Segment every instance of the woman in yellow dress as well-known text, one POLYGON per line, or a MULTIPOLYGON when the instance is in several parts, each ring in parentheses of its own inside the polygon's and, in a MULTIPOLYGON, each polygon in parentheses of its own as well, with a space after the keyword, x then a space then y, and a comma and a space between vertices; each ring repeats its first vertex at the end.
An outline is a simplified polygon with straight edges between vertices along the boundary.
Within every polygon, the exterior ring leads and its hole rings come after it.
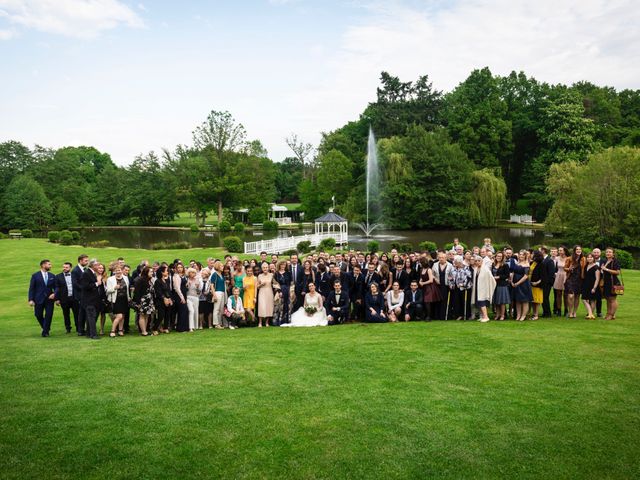
POLYGON ((246 268, 246 274, 242 280, 243 290, 243 305, 249 321, 253 324, 255 321, 255 312, 254 314, 256 295, 256 278, 253 273, 253 268, 246 268))
POLYGON ((542 277, 541 279, 543 255, 541 251, 535 251, 533 255, 533 261, 530 266, 529 277, 532 289, 533 305, 533 313, 532 320, 537 320, 539 308, 543 301, 542 277))

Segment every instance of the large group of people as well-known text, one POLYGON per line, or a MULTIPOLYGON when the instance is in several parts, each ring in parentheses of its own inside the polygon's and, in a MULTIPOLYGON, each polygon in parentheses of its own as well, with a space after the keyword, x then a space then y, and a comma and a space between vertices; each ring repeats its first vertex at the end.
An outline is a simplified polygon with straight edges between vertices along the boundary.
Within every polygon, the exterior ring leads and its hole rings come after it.
POLYGON ((613 248, 606 248, 604 254, 597 248, 585 255, 580 246, 515 251, 508 246, 497 252, 488 238, 483 246, 467 249, 455 238, 452 249, 427 252, 399 253, 395 250, 382 254, 353 251, 331 254, 320 252, 301 258, 296 253, 284 258, 262 252, 259 259, 243 260, 229 254, 223 259, 208 258, 205 263, 175 259, 171 263, 142 261, 132 269, 123 258, 104 264, 83 254, 78 257, 76 266, 65 261, 61 273, 54 276, 50 260, 41 260, 39 271, 31 276, 28 298, 44 338, 50 335, 55 306, 60 306, 66 332, 71 334, 73 325, 78 335, 97 340, 105 333, 114 338, 133 332, 147 336, 212 328, 324 326, 357 321, 373 323, 443 320, 476 320, 488 322, 492 313, 495 320, 536 320, 540 317, 562 316, 575 319, 582 298, 588 320, 602 315, 602 304, 606 304, 605 320, 616 319, 617 297, 623 290, 620 267, 613 248))

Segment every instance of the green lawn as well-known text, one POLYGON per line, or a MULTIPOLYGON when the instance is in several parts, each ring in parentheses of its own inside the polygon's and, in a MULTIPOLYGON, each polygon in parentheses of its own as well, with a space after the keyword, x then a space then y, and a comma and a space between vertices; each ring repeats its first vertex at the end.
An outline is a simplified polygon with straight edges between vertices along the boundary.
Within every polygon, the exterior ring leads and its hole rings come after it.
MULTIPOLYGON (((0 478, 356 478, 637 478, 640 474, 640 337, 639 314, 640 272, 624 272, 627 288, 616 322, 556 319, 533 322, 440 322, 385 325, 356 325, 311 329, 253 329, 172 334, 152 338, 130 337, 91 341, 64 334, 60 312, 56 311, 51 338, 42 339, 26 299, 28 280, 41 257, 49 257, 55 264, 74 259, 83 248, 51 245, 41 240, 0 240, 0 421, 0 478)), ((165 253, 109 249, 88 251, 106 261, 122 254, 130 261, 165 253)), ((208 250, 166 252, 166 258, 207 257, 208 250)))

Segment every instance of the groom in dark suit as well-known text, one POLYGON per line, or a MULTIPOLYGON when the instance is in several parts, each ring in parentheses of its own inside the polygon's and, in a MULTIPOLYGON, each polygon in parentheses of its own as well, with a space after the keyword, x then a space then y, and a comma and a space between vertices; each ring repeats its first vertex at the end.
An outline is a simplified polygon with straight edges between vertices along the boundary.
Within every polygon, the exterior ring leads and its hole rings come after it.
POLYGON ((72 264, 66 261, 63 265, 63 271, 55 277, 55 296, 56 304, 61 306, 65 326, 67 334, 71 332, 71 327, 70 314, 73 313, 74 320, 76 331, 78 331, 78 302, 74 299, 73 282, 71 272, 72 264))
POLYGON ((73 293, 73 296, 78 305, 77 328, 78 336, 85 336, 86 316, 85 311, 82 305, 82 290, 80 283, 82 277, 87 267, 89 260, 87 254, 83 254, 78 257, 78 264, 72 269, 71 273, 73 293))
POLYGON ((304 285, 304 270, 302 266, 298 262, 298 255, 293 253, 290 257, 290 265, 292 284, 294 285, 295 297, 295 301, 293 307, 293 311, 296 311, 302 306, 304 299, 302 292, 308 287, 304 285))
POLYGON ((334 282, 334 290, 330 292, 325 303, 325 308, 327 315, 329 325, 343 324, 348 317, 349 307, 349 298, 347 293, 343 291, 340 280, 336 279, 334 282))
POLYGON ((405 321, 410 321, 421 320, 423 317, 424 306, 423 308, 423 292, 418 289, 418 283, 416 280, 412 280, 410 284, 410 289, 406 290, 404 294, 404 305, 405 321))
POLYGON ((55 276, 50 273, 51 266, 51 262, 45 259, 40 262, 40 270, 32 275, 29 288, 28 297, 28 304, 34 308, 34 314, 42 330, 41 337, 48 337, 50 332, 51 323, 54 309, 55 289, 55 276))
POLYGON ((543 301, 542 305, 543 309, 543 317, 551 317, 550 298, 550 293, 554 283, 557 267, 555 263, 549 254, 549 250, 545 245, 539 248, 544 257, 542 264, 541 279, 541 286, 543 290, 543 301))

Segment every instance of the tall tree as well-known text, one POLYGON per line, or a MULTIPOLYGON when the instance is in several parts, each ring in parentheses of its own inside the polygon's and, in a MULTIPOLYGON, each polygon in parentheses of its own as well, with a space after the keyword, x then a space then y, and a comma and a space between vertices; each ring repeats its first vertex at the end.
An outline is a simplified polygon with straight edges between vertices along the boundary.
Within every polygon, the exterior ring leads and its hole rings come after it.
POLYGON ((306 178, 312 172, 313 166, 313 145, 310 143, 302 141, 294 132, 292 134, 284 139, 286 143, 292 151, 294 155, 303 166, 303 178, 306 178))
POLYGON ((507 119, 507 106, 501 95, 497 78, 492 75, 489 69, 486 67, 480 70, 474 70, 469 77, 445 97, 445 119, 448 131, 453 141, 459 144, 462 149, 478 168, 486 168, 502 167, 507 164, 512 150, 511 122, 507 119))
POLYGON ((212 110, 205 121, 193 131, 193 138, 195 149, 204 149, 210 146, 220 157, 224 152, 231 151, 239 151, 245 148, 246 142, 246 132, 243 125, 236 122, 232 115, 227 111, 221 112, 212 110))
POLYGON ((41 230, 45 228, 51 223, 52 217, 52 210, 51 203, 47 197, 41 185, 33 179, 27 175, 23 174, 14 177, 8 186, 4 194, 4 203, 5 205, 3 223, 6 227, 13 228, 25 228, 41 230))

